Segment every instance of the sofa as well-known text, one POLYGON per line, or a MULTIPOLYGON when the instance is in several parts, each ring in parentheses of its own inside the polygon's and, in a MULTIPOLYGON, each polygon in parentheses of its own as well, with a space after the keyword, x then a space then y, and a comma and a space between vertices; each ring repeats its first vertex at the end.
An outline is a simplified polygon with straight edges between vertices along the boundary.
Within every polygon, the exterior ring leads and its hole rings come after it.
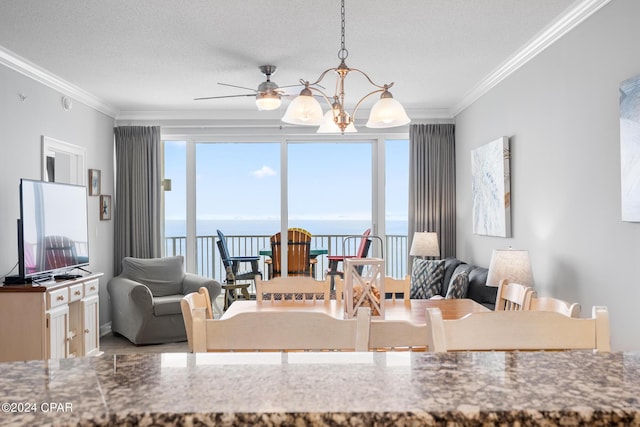
POLYGON ((108 281, 107 288, 111 301, 112 331, 125 337, 137 345, 186 341, 187 337, 180 304, 181 299, 188 293, 197 292, 200 287, 206 287, 213 301, 221 292, 221 284, 214 280, 184 272, 182 255, 172 257, 147 259, 127 257, 122 260, 122 273, 108 281))
POLYGON ((486 286, 488 268, 475 266, 464 262, 454 257, 450 257, 443 260, 428 260, 414 259, 411 275, 411 298, 469 298, 494 311, 498 287, 486 286))

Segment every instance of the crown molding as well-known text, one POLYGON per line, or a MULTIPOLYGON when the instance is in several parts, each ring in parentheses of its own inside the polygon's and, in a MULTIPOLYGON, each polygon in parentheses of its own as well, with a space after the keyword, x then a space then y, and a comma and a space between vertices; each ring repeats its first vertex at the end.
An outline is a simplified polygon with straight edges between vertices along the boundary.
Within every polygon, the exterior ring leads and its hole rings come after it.
POLYGON ((52 73, 36 65, 0 45, 0 64, 5 66, 36 81, 78 101, 113 118, 118 116, 119 110, 86 91, 66 81, 52 73))
MULTIPOLYGON (((262 111, 255 109, 250 111, 244 110, 204 110, 155 110, 121 111, 116 118, 117 125, 136 125, 151 122, 163 124, 178 128, 181 124, 187 127, 197 126, 210 127, 279 127, 288 126, 281 122, 282 110, 262 111)), ((443 122, 453 122, 453 118, 447 108, 407 108, 406 112, 412 118, 412 122, 434 121, 443 122)), ((362 117, 368 115, 368 111, 362 109, 362 117)))
POLYGON ((504 62, 495 70, 477 84, 463 97, 461 101, 450 109, 450 115, 455 117, 494 87, 570 31, 612 0, 583 0, 575 3, 562 15, 550 24, 535 37, 504 62))

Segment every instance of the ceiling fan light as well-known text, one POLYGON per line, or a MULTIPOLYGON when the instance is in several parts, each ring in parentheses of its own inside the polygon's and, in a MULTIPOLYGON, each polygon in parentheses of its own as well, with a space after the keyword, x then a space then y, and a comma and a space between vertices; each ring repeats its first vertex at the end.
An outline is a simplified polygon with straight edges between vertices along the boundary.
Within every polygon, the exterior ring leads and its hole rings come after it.
POLYGON ((390 96, 389 92, 383 92, 383 94, 379 100, 375 103, 370 112, 369 118, 366 127, 373 128, 388 128, 400 126, 408 124, 410 120, 401 104, 390 96), (386 97, 385 94, 389 94, 386 97))
POLYGON ((286 123, 294 124, 298 125, 317 126, 321 124, 323 117, 322 109, 320 103, 311 95, 301 94, 290 102, 284 115, 281 120, 286 123))
MULTIPOLYGON (((324 115, 322 122, 316 132, 319 133, 341 133, 340 129, 334 120, 333 110, 328 110, 324 115)), ((345 129, 344 133, 356 133, 357 129, 352 121, 345 129)))
POLYGON ((281 104, 281 98, 279 94, 274 94, 268 93, 260 94, 260 93, 256 95, 256 104, 259 110, 273 110, 278 108, 281 104))

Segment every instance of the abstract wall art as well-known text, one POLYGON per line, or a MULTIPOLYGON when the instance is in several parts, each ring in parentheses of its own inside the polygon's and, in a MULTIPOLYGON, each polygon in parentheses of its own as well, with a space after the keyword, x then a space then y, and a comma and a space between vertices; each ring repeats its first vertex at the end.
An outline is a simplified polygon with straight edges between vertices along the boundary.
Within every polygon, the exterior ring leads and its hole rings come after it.
POLYGON ((508 137, 502 137, 498 139, 471 151, 472 193, 473 202, 472 207, 473 233, 481 235, 504 237, 511 237, 510 180, 510 153, 508 137))
POLYGON ((640 222, 640 75, 623 81, 620 86, 620 139, 621 161, 621 215, 622 221, 635 222, 640 222))

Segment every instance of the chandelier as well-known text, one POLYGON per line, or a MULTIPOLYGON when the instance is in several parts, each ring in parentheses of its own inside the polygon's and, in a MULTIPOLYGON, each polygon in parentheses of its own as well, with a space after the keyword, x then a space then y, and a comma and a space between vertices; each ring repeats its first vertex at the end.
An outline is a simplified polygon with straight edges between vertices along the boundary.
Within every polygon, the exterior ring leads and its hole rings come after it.
POLYGON ((312 83, 300 78, 300 84, 304 86, 301 92, 289 105, 281 120, 286 123, 313 126, 320 126, 317 132, 356 132, 354 121, 355 114, 363 101, 372 95, 380 93, 380 99, 372 106, 366 126, 370 128, 387 128, 400 126, 408 124, 410 120, 401 104, 393 98, 389 90, 394 83, 379 85, 373 82, 371 78, 361 70, 347 67, 345 61, 348 56, 348 51, 345 47, 345 11, 344 0, 341 0, 341 46, 338 52, 340 63, 338 67, 328 69, 322 72, 317 80, 312 83), (357 102, 351 114, 345 111, 345 79, 351 72, 360 73, 375 89, 364 96, 357 102), (337 73, 336 89, 334 95, 330 97, 317 87, 330 71, 337 73), (330 109, 323 115, 321 104, 314 98, 314 93, 321 95, 329 105, 330 109))

